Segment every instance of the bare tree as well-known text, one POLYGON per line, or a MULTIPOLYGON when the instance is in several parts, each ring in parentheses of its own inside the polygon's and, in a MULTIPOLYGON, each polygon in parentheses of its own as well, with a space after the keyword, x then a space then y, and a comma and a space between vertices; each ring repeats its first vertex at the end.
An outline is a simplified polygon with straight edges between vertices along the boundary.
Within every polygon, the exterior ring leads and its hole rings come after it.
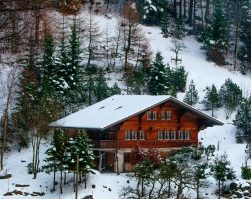
POLYGON ((134 3, 133 5, 130 0, 127 5, 124 7, 122 12, 123 18, 123 22, 121 25, 123 26, 124 48, 124 69, 126 72, 129 66, 129 58, 130 54, 134 54, 134 50, 132 47, 134 46, 132 46, 135 34, 138 30, 139 14, 138 14, 134 3))
POLYGON ((17 83, 19 74, 19 71, 17 67, 15 66, 13 67, 6 67, 5 72, 5 76, 7 77, 4 85, 6 85, 5 87, 1 87, 4 89, 0 92, 2 92, 4 100, 3 109, 2 121, 3 125, 3 130, 1 136, 0 155, 0 169, 1 171, 4 167, 4 156, 7 145, 9 134, 8 128, 9 122, 10 112, 11 108, 13 108, 14 97, 16 92, 17 87, 17 83))
POLYGON ((95 56, 97 56, 97 52, 98 48, 97 48, 99 40, 97 40, 101 37, 102 33, 102 32, 99 27, 97 21, 95 21, 93 13, 90 12, 88 22, 86 25, 87 25, 87 30, 86 28, 85 36, 86 36, 88 40, 86 49, 87 61, 86 68, 90 68, 91 65, 94 60, 95 56))
POLYGON ((185 47, 186 49, 186 47, 182 41, 177 39, 178 38, 172 37, 172 43, 173 45, 170 49, 171 51, 175 53, 175 58, 172 58, 173 61, 174 59, 176 66, 180 60, 181 61, 182 61, 178 56, 180 52, 182 52, 185 47))

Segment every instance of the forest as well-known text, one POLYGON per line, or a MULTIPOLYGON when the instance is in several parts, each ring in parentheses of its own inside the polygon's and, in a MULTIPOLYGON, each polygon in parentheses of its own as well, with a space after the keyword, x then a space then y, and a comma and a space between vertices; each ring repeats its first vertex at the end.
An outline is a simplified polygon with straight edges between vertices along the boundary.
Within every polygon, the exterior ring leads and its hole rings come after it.
MULTIPOLYGON (((250 147, 251 131, 251 99, 244 89, 229 78, 223 79, 224 83, 220 85, 213 84, 206 87, 204 96, 200 96, 193 79, 189 78, 189 72, 181 56, 187 49, 184 40, 188 37, 192 37, 199 42, 208 62, 213 62, 216 66, 241 75, 249 77, 251 66, 251 0, 89 0, 5 0, 0 2, 0 130, 0 171, 6 169, 5 158, 9 151, 14 150, 20 151, 28 147, 32 146, 32 158, 30 166, 30 171, 35 179, 41 170, 48 172, 60 172, 60 188, 62 193, 63 173, 69 172, 76 175, 76 166, 70 161, 78 156, 89 162, 80 161, 83 176, 91 171, 93 155, 89 151, 88 139, 84 134, 73 139, 63 135, 61 131, 51 131, 50 123, 82 108, 93 104, 115 94, 129 94, 171 95, 176 97, 180 93, 184 94, 183 101, 192 106, 200 103, 211 116, 215 117, 218 110, 224 110, 224 119, 229 120, 236 126, 236 142, 245 143, 250 147), (170 62, 166 63, 164 52, 153 52, 147 36, 153 33, 143 31, 143 27, 159 27, 161 31, 161 37, 170 39, 171 43, 170 51, 173 55, 170 62), (52 147, 47 150, 47 165, 41 167, 39 154, 42 142, 48 139, 52 147), (111 28, 105 20, 115 20, 115 27, 111 28), (69 147, 69 151, 60 147, 63 145, 69 147), (66 152, 69 156, 63 156, 66 152)), ((202 147, 195 150, 190 148, 179 151, 173 157, 162 160, 147 158, 139 152, 139 159, 144 158, 136 167, 135 176, 137 180, 136 188, 124 187, 120 194, 120 198, 163 198, 171 196, 179 199, 186 188, 192 187, 198 193, 196 197, 200 199, 200 187, 204 186, 204 181, 209 174, 205 172, 210 169, 210 175, 218 181, 219 195, 224 194, 224 182, 235 178, 234 171, 230 169, 220 177, 217 168, 220 164, 228 168, 230 164, 226 154, 211 160, 211 166, 206 164, 216 149, 202 147), (170 184, 175 183, 178 188, 177 192, 173 192, 170 184), (150 189, 144 190, 145 180, 149 183, 150 189), (195 168, 189 172, 185 169, 190 166, 195 168), (154 170, 159 171, 153 175, 148 175, 154 170), (156 183, 160 185, 159 190, 155 189, 156 183), (192 178, 195 184, 188 184, 192 178), (181 176, 184 171, 189 176, 181 176)), ((244 177, 250 179, 251 168, 243 167, 244 177)), ((55 177, 52 189, 55 191, 55 177)))

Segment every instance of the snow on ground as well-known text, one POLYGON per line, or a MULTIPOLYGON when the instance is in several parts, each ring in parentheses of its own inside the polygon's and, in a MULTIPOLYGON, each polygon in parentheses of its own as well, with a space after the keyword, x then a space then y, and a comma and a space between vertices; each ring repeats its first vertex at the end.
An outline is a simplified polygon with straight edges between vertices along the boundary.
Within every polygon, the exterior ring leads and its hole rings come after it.
MULTIPOLYGON (((206 86, 210 86, 214 83, 218 89, 224 83, 225 79, 230 78, 242 88, 246 96, 250 94, 249 88, 251 88, 251 78, 248 76, 244 76, 236 72, 230 71, 225 68, 217 66, 213 63, 206 61, 204 53, 200 48, 201 44, 196 41, 193 37, 186 37, 184 40, 186 47, 180 56, 182 59, 182 63, 188 72, 188 76, 189 80, 194 80, 200 96, 204 96, 204 90, 206 86)), ((9 180, 0 180, 0 198, 6 198, 1 196, 8 191, 8 185, 11 192, 15 189, 25 191, 30 193, 34 191, 40 192, 42 189, 46 194, 43 198, 47 199, 55 198, 70 199, 74 198, 72 183, 64 186, 64 194, 60 197, 57 186, 57 192, 53 193, 49 193, 52 186, 52 176, 44 173, 39 173, 36 180, 32 179, 33 176, 27 174, 27 164, 31 161, 32 153, 31 148, 20 151, 22 152, 20 153, 14 151, 8 154, 6 161, 6 166, 7 172, 13 175, 9 180), (25 188, 16 188, 15 183, 24 184, 29 184, 32 186, 25 188), (27 162, 20 162, 23 160, 27 162)), ((225 115, 223 109, 216 112, 217 119, 218 119, 226 124, 223 126, 217 126, 205 129, 199 133, 199 139, 205 147, 206 145, 213 144, 220 147, 216 154, 221 154, 226 152, 236 173, 237 178, 240 178, 241 174, 240 168, 245 161, 245 144, 237 144, 235 141, 235 127, 231 124, 234 117, 234 115, 228 120, 225 119, 225 115)), ((122 186, 127 184, 128 177, 124 173, 118 176, 115 174, 104 173, 90 176, 86 189, 80 186, 79 196, 83 197, 92 193, 95 199, 117 199, 119 198, 118 194, 122 186), (94 183, 97 188, 91 188, 94 183)), ((175 55, 169 50, 172 46, 171 39, 162 37, 160 29, 156 27, 141 26, 149 41, 153 52, 161 51, 165 59, 165 63, 171 63, 171 58, 175 55)), ((116 19, 109 19, 99 16, 97 18, 100 22, 101 27, 109 26, 108 30, 114 31, 116 19)), ((217 189, 216 182, 210 178, 211 184, 210 188, 204 192, 209 194, 208 198, 217 198, 217 196, 213 195, 216 189, 217 189)), ((44 159, 44 152, 49 145, 43 145, 41 152, 41 160, 44 159)), ((119 77, 115 77, 113 73, 111 76, 111 82, 119 81, 119 77)), ((22 198, 21 196, 7 196, 10 198, 22 198)), ((182 99, 184 94, 179 94, 177 98, 182 99)), ((67 179, 70 180, 73 176, 68 174, 67 179)), ((23 196, 23 198, 34 198, 30 196, 23 196)), ((57 181, 59 181, 59 176, 57 176, 57 181)), ((135 183, 130 180, 130 184, 135 183)), ((170 66, 174 66, 173 62, 170 66)))
MULTIPOLYGON (((5 162, 6 164, 6 168, 2 173, 8 172, 12 174, 12 176, 9 180, 5 179, 0 179, 0 198, 4 198, 3 194, 7 192, 16 190, 29 193, 36 192, 45 192, 45 195, 41 198, 48 199, 56 198, 67 199, 71 199, 75 197, 73 190, 73 174, 67 174, 67 184, 63 186, 63 193, 61 196, 59 193, 59 188, 57 185, 56 192, 52 193, 50 191, 52 187, 52 182, 53 176, 45 173, 38 173, 37 179, 33 179, 33 175, 27 173, 27 164, 31 162, 32 158, 32 147, 22 150, 20 153, 16 151, 9 153, 7 158, 5 162), (29 187, 19 188, 14 186, 17 184, 26 185, 30 185, 29 187)), ((108 173, 100 174, 98 171, 97 174, 90 174, 87 184, 87 189, 84 189, 84 184, 79 185, 79 198, 89 195, 93 195, 95 199, 118 199, 118 195, 123 185, 129 185, 127 181, 128 179, 130 184, 133 184, 133 181, 124 174, 118 175, 114 173, 108 173), (92 188, 92 185, 95 185, 95 188, 92 188)), ((45 164, 44 163, 45 155, 44 153, 48 147, 48 144, 43 144, 41 148, 40 154, 41 158, 41 165, 45 164)), ((6 198, 13 198, 13 199, 22 198, 30 199, 35 197, 30 195, 26 196, 15 195, 13 196, 6 196, 6 198)), ((59 182, 60 177, 58 172, 56 181, 59 182)))
MULTIPOLYGON (((251 91, 249 90, 251 87, 251 80, 249 76, 242 75, 238 72, 234 71, 230 71, 223 67, 216 66, 213 62, 208 62, 205 57, 204 53, 201 49, 202 44, 198 42, 192 37, 187 37, 183 40, 186 47, 183 51, 179 56, 182 60, 181 65, 185 66, 186 71, 188 71, 188 82, 193 79, 198 90, 200 97, 206 86, 210 86, 214 83, 218 89, 224 83, 227 78, 231 78, 234 82, 238 84, 244 92, 245 95, 249 96, 251 91)), ((169 49, 173 46, 170 38, 163 38, 159 27, 141 26, 148 38, 153 52, 157 52, 158 51, 162 52, 165 62, 171 64, 169 65, 174 66, 175 64, 171 62, 171 57, 175 57, 175 54, 169 49)))

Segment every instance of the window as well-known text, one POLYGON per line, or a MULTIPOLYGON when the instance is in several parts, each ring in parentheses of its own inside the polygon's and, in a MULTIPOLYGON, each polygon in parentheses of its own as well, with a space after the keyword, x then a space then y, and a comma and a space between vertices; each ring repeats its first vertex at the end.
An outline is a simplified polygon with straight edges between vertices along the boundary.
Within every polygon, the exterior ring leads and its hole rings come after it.
POLYGON ((184 134, 184 139, 186 140, 190 140, 191 132, 190 130, 186 130, 184 134))
POLYGON ((157 120, 157 111, 147 111, 147 120, 157 120))
POLYGON ((164 139, 169 140, 170 138, 170 131, 166 130, 164 132, 164 139))
POLYGON ((129 131, 129 130, 125 132, 125 140, 137 140, 137 131, 131 130, 133 131, 129 131))
POLYGON ((147 120, 151 120, 152 116, 152 111, 147 111, 147 120))
POLYGON ((125 138, 126 140, 130 140, 131 138, 130 131, 126 131, 125 134, 125 138))
POLYGON ((163 140, 163 131, 158 131, 158 140, 163 140))
POLYGON ((157 111, 153 111, 152 118, 152 120, 157 120, 157 111))
POLYGON ((178 138, 179 140, 183 140, 184 138, 184 131, 180 130, 178 132, 178 138))
POLYGON ((131 131, 131 139, 133 140, 137 140, 137 132, 135 131, 131 131))
POLYGON ((171 111, 161 111, 161 120, 171 120, 171 111))
POLYGON ((171 140, 175 140, 176 138, 176 131, 175 130, 171 130, 170 134, 170 138, 171 140))
POLYGON ((139 137, 140 135, 139 139, 141 140, 145 140, 145 132, 142 130, 139 131, 139 137))

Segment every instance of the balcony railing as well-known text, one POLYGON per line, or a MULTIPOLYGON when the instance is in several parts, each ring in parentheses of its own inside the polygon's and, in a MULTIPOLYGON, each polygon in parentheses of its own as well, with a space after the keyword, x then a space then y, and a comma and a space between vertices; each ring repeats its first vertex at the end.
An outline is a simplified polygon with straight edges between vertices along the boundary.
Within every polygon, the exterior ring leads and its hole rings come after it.
POLYGON ((134 148, 138 146, 142 148, 169 148, 180 147, 184 146, 197 145, 197 141, 195 140, 119 140, 121 141, 115 140, 91 140, 90 143, 92 144, 92 148, 104 149, 108 149, 127 148, 134 148))

